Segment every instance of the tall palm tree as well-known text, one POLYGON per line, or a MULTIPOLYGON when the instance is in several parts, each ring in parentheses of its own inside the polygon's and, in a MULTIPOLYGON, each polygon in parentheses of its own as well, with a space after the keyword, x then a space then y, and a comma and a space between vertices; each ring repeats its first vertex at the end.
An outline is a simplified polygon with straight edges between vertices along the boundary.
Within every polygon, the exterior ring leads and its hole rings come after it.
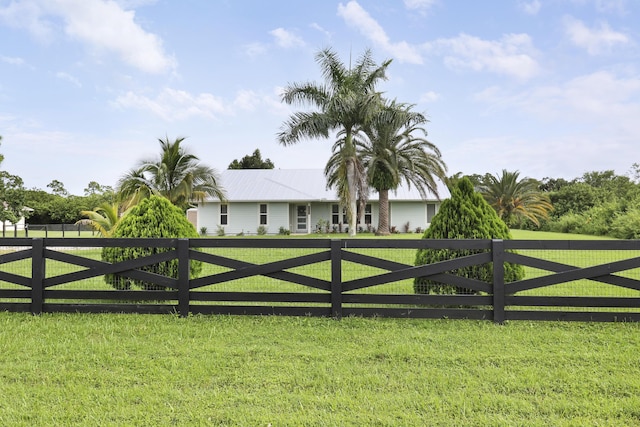
POLYGON ((367 50, 356 62, 353 68, 345 66, 332 49, 323 49, 316 54, 316 61, 320 66, 325 82, 321 84, 310 82, 289 84, 282 94, 283 103, 309 105, 316 108, 316 111, 294 113, 283 125, 278 135, 279 142, 283 145, 294 144, 305 138, 329 138, 331 132, 337 132, 337 140, 333 146, 333 153, 339 152, 334 164, 328 164, 324 172, 335 175, 328 175, 328 182, 337 183, 338 197, 346 208, 349 225, 349 233, 353 236, 356 232, 356 217, 359 182, 365 179, 359 164, 353 138, 373 114, 380 99, 380 94, 375 91, 376 84, 381 80, 386 79, 386 69, 392 60, 386 60, 379 66, 373 61, 371 52, 367 50))
POLYGON ((495 175, 487 174, 480 185, 479 191, 485 199, 496 211, 508 226, 513 226, 525 219, 532 221, 535 225, 540 226, 540 219, 548 219, 548 214, 553 208, 547 195, 540 191, 538 180, 526 177, 519 180, 519 171, 509 172, 503 169, 501 175, 495 175))
POLYGON ((173 141, 166 139, 159 139, 161 151, 159 158, 140 162, 138 167, 127 172, 118 182, 118 192, 122 200, 127 201, 129 206, 135 204, 140 200, 153 194, 163 196, 176 206, 186 209, 190 201, 200 201, 209 196, 224 200, 224 192, 219 183, 219 178, 217 173, 214 169, 199 163, 198 157, 188 152, 181 144, 185 138, 178 138, 173 141))
POLYGON ((382 106, 365 128, 366 138, 358 141, 367 172, 368 184, 379 193, 379 220, 377 234, 382 235, 389 235, 389 190, 395 190, 404 181, 409 186, 414 185, 424 199, 429 190, 438 197, 436 178, 442 180, 446 179, 446 166, 437 147, 426 139, 427 131, 420 126, 428 122, 424 115, 411 111, 413 105, 401 104, 391 101, 382 106))

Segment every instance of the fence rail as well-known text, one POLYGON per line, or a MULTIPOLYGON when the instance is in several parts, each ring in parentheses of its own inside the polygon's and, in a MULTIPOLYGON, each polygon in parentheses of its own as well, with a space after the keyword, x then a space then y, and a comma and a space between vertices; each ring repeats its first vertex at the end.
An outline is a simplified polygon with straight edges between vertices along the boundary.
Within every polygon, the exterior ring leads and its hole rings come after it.
POLYGON ((350 315, 417 318, 455 318, 486 319, 500 322, 513 320, 640 321, 640 241, 412 240, 336 239, 160 239, 12 238, 0 240, 0 310, 19 312, 100 312, 206 314, 263 314, 342 317, 350 315), (413 292, 413 278, 424 277, 456 287, 473 290, 469 295, 449 294, 445 295, 417 294, 413 292), (471 250, 476 253, 428 265, 413 265, 417 249, 471 250), (101 260, 100 252, 105 247, 150 248, 151 255, 112 264, 101 260), (137 280, 166 290, 114 289, 104 282, 105 274, 137 280), (457 269, 486 264, 493 268, 493 281, 489 283, 456 275, 457 269), (521 264, 526 272, 524 279, 509 283, 504 282, 504 263, 521 264), (171 261, 177 263, 177 277, 170 277, 154 272, 154 266, 171 261), (200 277, 190 277, 190 265, 195 262, 203 264, 200 277))

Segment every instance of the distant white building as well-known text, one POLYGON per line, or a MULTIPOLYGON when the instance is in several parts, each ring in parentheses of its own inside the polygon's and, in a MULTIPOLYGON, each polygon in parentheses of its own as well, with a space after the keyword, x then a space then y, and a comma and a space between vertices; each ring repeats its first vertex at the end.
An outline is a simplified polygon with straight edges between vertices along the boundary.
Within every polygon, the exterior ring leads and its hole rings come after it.
MULTIPOLYGON (((247 169, 243 170, 225 170, 221 175, 220 183, 226 192, 227 200, 222 203, 218 200, 206 200, 198 204, 196 226, 199 231, 205 226, 208 234, 215 234, 220 227, 228 235, 235 235, 240 233, 255 234, 260 226, 265 227, 268 234, 277 234, 281 228, 294 233, 306 234, 315 232, 321 223, 328 224, 329 230, 347 230, 347 220, 334 189, 326 189, 326 180, 323 169, 247 169)), ((389 225, 404 233, 406 224, 411 232, 419 228, 423 230, 429 226, 432 217, 438 212, 440 200, 431 193, 423 200, 415 188, 400 187, 397 191, 389 191, 390 207, 390 216, 389 225)), ((357 226, 361 229, 377 228, 379 207, 376 191, 372 191, 363 216, 364 223, 357 226)), ((448 198, 450 194, 445 185, 441 184, 438 190, 440 199, 448 198)))

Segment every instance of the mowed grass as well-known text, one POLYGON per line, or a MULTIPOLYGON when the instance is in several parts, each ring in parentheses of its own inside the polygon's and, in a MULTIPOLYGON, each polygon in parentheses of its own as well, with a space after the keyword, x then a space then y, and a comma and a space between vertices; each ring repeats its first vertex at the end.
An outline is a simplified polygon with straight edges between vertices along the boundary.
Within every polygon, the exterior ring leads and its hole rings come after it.
POLYGON ((504 325, 472 321, 346 318, 341 321, 319 318, 189 316, 45 314, 40 316, 0 313, 0 424, 15 426, 52 425, 335 426, 598 426, 640 426, 640 326, 636 324, 605 324, 533 322, 511 322, 504 325))

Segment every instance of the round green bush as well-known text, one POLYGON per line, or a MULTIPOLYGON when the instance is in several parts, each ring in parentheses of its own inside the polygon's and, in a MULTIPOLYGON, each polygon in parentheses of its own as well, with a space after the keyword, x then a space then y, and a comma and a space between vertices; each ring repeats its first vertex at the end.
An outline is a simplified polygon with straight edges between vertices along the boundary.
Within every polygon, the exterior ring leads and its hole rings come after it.
MULTIPOLYGON (((451 198, 443 201, 438 212, 433 218, 430 226, 423 234, 423 239, 511 239, 510 231, 504 221, 500 219, 495 211, 484 199, 480 194, 474 191, 473 185, 469 179, 465 177, 458 182, 451 190, 451 198)), ((483 252, 482 250, 418 249, 415 265, 426 265, 483 252)), ((472 294, 477 292, 471 290, 449 285, 419 277, 414 280, 414 289, 415 293, 432 294, 472 294)), ((457 276, 476 279, 488 283, 493 283, 493 263, 487 263, 453 270, 449 273, 457 276)), ((521 265, 505 263, 504 273, 505 283, 523 279, 524 271, 521 265)))
MULTIPOLYGON (((198 234, 195 228, 186 218, 182 210, 172 204, 165 198, 157 196, 151 196, 134 207, 118 224, 112 235, 115 238, 197 238, 198 234)), ((115 263, 174 250, 172 248, 132 247, 105 247, 102 251, 102 260, 111 263, 115 263)), ((167 290, 164 286, 112 274, 106 274, 105 281, 116 289, 129 289, 136 287, 146 290, 167 290)), ((150 272, 173 278, 178 278, 178 259, 172 260, 142 267, 138 270, 150 272)), ((194 278, 200 274, 203 262, 190 260, 190 277, 194 278)))

